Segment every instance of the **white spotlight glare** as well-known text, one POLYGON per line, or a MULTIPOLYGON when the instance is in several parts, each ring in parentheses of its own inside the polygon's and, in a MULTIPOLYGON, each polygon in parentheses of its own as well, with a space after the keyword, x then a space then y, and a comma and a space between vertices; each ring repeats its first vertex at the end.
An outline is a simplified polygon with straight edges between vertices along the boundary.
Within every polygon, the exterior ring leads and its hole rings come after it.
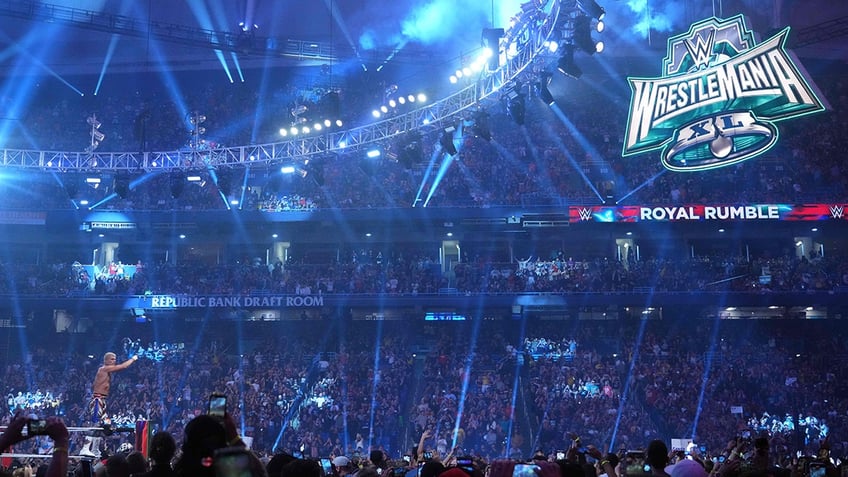
POLYGON ((326 119, 324 122, 324 126, 327 127, 331 127, 332 123, 329 119, 326 119))
POLYGON ((298 131, 299 130, 295 127, 293 127, 290 129, 290 133, 293 135, 297 135, 298 131))
POLYGON ((456 84, 458 81, 457 77, 455 75, 451 75, 449 79, 450 83, 452 84, 456 84))
POLYGON ((395 108, 397 105, 396 101, 393 99, 392 98, 389 102, 389 106, 392 108, 395 108))
POLYGON ((284 174, 291 174, 295 172, 295 167, 293 166, 283 166, 280 171, 284 174))
POLYGON ((455 72, 455 76, 458 78, 462 78, 463 77, 463 73, 462 70, 458 70, 455 72))
POLYGON ((343 121, 339 119, 335 121, 335 125, 338 127, 342 127, 343 125, 343 121))
POLYGON ((494 53, 492 49, 488 47, 487 47, 483 49, 482 56, 486 59, 488 60, 490 58, 494 55, 494 53))
POLYGON ((605 25, 603 21, 599 21, 596 26, 596 31, 599 33, 603 32, 605 28, 605 25))
POLYGON ((408 101, 411 102, 411 103, 416 101, 416 97, 414 95, 410 94, 407 98, 408 101))
POLYGON ((373 150, 369 150, 366 154, 368 158, 376 158, 380 156, 381 154, 381 152, 380 151, 376 149, 371 149, 373 150))
POLYGON ((280 136, 284 137, 287 136, 288 133, 286 129, 285 128, 281 128, 279 131, 280 136))
POLYGON ((604 49, 604 43, 601 41, 600 41, 596 43, 595 47, 596 53, 602 53, 604 49))
POLYGON ((322 124, 318 123, 316 123, 313 125, 313 129, 317 131, 321 131, 323 127, 322 124))
POLYGON ((388 109, 384 104, 380 109, 383 114, 388 113, 388 109))
POLYGON ((462 70, 464 76, 471 76, 471 72, 470 68, 466 67, 462 70))
POLYGON ((558 42, 554 41, 550 41, 547 46, 549 51, 549 52, 554 53, 558 50, 559 44, 558 42))
POLYGON ((308 126, 306 126, 302 128, 302 132, 305 134, 306 134, 310 133, 311 130, 310 129, 308 126))
POLYGON ((375 118, 380 118, 381 114, 380 111, 379 111, 375 109, 375 110, 372 111, 372 116, 375 118))
POLYGON ((402 105, 406 103, 406 99, 405 97, 401 97, 399 98, 398 99, 398 103, 402 105))
POLYGON ((423 93, 419 93, 417 97, 417 100, 420 102, 426 102, 427 98, 425 94, 423 93))

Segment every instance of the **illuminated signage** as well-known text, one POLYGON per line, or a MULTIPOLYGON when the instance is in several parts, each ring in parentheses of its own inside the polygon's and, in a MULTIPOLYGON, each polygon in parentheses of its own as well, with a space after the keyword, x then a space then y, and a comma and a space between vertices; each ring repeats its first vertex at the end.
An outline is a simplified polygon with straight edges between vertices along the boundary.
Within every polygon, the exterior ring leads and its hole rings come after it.
POLYGON ((324 296, 295 295, 291 296, 184 296, 162 295, 139 296, 136 307, 150 309, 204 308, 239 308, 262 307, 275 308, 279 307, 294 308, 322 307, 324 303, 324 296))
POLYGON ((845 220, 848 216, 845 212, 847 206, 843 204, 805 204, 801 205, 777 204, 714 205, 692 204, 677 206, 579 206, 569 207, 569 222, 574 223, 654 222, 686 221, 802 221, 845 220))
POLYGON ((825 110, 824 106, 811 87, 811 83, 799 69, 798 64, 784 48, 789 27, 757 45, 742 16, 738 15, 728 19, 711 18, 692 25, 687 33, 670 38, 661 78, 629 78, 632 95, 623 150, 623 156, 629 156, 663 148, 660 160, 667 169, 675 171, 698 171, 732 165, 760 155, 774 146, 779 135, 775 122, 825 110))
POLYGON ((465 315, 452 312, 426 312, 424 319, 426 321, 464 321, 467 319, 465 315))

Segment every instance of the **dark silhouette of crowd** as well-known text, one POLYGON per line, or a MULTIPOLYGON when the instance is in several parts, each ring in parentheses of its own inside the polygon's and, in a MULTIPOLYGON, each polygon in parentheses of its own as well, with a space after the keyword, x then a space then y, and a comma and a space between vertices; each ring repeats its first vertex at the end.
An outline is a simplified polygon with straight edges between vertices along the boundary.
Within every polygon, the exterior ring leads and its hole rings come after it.
MULTIPOLYGON (((600 322, 478 322, 439 324, 376 322, 335 322, 322 331, 290 325, 244 331, 237 341, 220 329, 198 334, 188 327, 157 338, 195 343, 161 362, 145 357, 114 377, 108 410, 115 423, 148 420, 159 435, 165 432, 183 445, 175 469, 196 465, 219 448, 250 442, 257 467, 277 452, 308 459, 346 457, 334 463, 341 468, 353 459, 367 466, 387 457, 391 466, 405 466, 400 457, 408 453, 421 462, 425 452, 449 467, 457 456, 479 456, 485 461, 506 457, 522 461, 536 451, 542 461, 574 447, 575 437, 594 447, 581 453, 642 449, 654 439, 693 439, 704 460, 721 455, 728 440, 748 434, 765 438, 772 464, 788 465, 783 456, 816 452, 824 440, 834 456, 845 456, 848 405, 844 366, 833 365, 845 359, 845 328, 829 319, 814 324, 793 320, 738 321, 689 319, 681 316, 674 319, 600 322), (227 396, 227 418, 223 425, 205 414, 208 397, 215 391, 227 396), (767 430, 751 424, 766 415, 795 417, 795 429, 767 430), (197 435, 217 435, 221 441, 191 449, 197 435)), ((91 425, 87 407, 90 380, 100 361, 91 343, 108 343, 107 336, 128 330, 94 330, 84 344, 69 336, 32 336, 27 348, 16 345, 3 370, 4 391, 10 396, 35 389, 58 397, 58 401, 7 407, 6 416, 60 416, 67 426, 91 425)), ((49 455, 64 451, 76 455, 85 444, 85 433, 71 432, 63 444, 37 435, 15 445, 15 452, 49 455)), ((118 431, 104 438, 98 451, 114 465, 128 465, 132 436, 118 431)), ((170 458, 150 452, 157 465, 168 465, 170 458)), ((194 468, 191 475, 210 470, 194 468)))

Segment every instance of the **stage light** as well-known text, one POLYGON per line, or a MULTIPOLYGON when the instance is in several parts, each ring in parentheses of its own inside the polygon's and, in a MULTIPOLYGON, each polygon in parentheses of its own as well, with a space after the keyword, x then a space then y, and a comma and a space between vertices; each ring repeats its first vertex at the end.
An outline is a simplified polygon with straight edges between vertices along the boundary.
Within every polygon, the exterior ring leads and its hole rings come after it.
POLYGON ((324 122, 324 126, 327 127, 331 127, 332 123, 329 119, 325 119, 324 122))
POLYGON ((380 150, 376 149, 372 149, 367 152, 366 155, 369 158, 376 158, 380 156, 381 154, 380 150))
POLYGON ((490 141, 492 137, 488 122, 489 114, 485 110, 481 109, 472 116, 472 124, 470 127, 474 134, 486 141, 490 141))
POLYGON ((343 121, 339 119, 335 121, 336 126, 338 127, 342 127, 343 125, 343 121))
POLYGON ((423 93, 419 93, 417 97, 417 100, 420 102, 426 102, 427 98, 427 96, 423 93))
POLYGON ((541 99, 549 106, 553 105, 556 102, 548 87, 550 83, 551 79, 551 74, 548 72, 543 72, 541 75, 539 87, 540 88, 539 93, 541 99))
POLYGON ((299 130, 295 127, 293 127, 290 129, 290 133, 293 135, 297 135, 298 131, 299 130))
POLYGON ((90 145, 86 148, 86 152, 93 152, 100 144, 105 139, 105 135, 99 129, 101 125, 100 121, 96 119, 96 115, 91 115, 93 116, 88 117, 86 121, 91 126, 90 135, 90 145))
POLYGON ((577 0, 577 7, 587 15, 592 18, 595 18, 602 21, 605 16, 605 9, 598 4, 595 0, 577 0))
POLYGON ((294 173, 296 169, 295 168, 294 166, 283 166, 280 171, 284 174, 290 174, 294 173))
POLYGON ((605 28, 605 25, 603 21, 598 21, 598 23, 596 25, 596 31, 599 33, 603 32, 605 28))
POLYGON ((456 70, 455 75, 457 78, 461 78, 463 77, 463 73, 462 70, 456 70))
POLYGON ((403 105, 407 102, 406 101, 405 97, 402 97, 398 98, 398 103, 402 105, 403 105))
POLYGON ((488 67, 491 72, 497 70, 500 65, 500 55, 497 53, 500 51, 499 44, 499 40, 504 36, 505 30, 502 28, 487 28, 482 31, 482 45, 488 49, 489 58, 488 56, 488 67))
POLYGON ((438 143, 442 146, 442 150, 446 153, 452 156, 456 155, 458 151, 453 141, 453 136, 456 129, 452 125, 443 130, 438 143))
POLYGON ((557 52, 559 46, 558 42, 554 41, 549 41, 545 43, 550 53, 556 53, 556 50, 557 52))
POLYGON ((591 35, 591 19, 585 15, 579 15, 574 20, 574 43, 582 50, 588 54, 591 55, 597 52, 596 42, 591 35))
POLYGON ((288 135, 288 131, 284 128, 281 128, 279 131, 280 136, 285 137, 288 135))
POLYGON ((573 45, 564 45, 560 59, 558 61, 557 67, 560 72, 565 75, 576 79, 581 78, 582 72, 578 66, 574 62, 573 55, 574 49, 573 45))
POLYGON ((394 108, 398 105, 394 99, 390 99, 389 102, 389 107, 394 108))
POLYGON ((416 99, 415 95, 410 94, 407 98, 408 101, 411 102, 411 103, 416 101, 416 99))
POLYGON ((115 192, 120 198, 125 199, 129 195, 130 187, 129 188, 130 181, 129 177, 123 174, 120 174, 115 177, 113 187, 115 192))
POLYGON ((202 178, 198 175, 190 175, 186 177, 186 180, 189 182, 201 182, 202 178))
POLYGON ((458 78, 454 75, 451 75, 449 79, 450 83, 455 84, 458 82, 458 78))
POLYGON ((304 126, 306 127, 303 127, 301 131, 302 131, 303 134, 307 134, 311 132, 310 128, 308 126, 304 126))
POLYGON ((380 107, 381 112, 385 114, 386 113, 388 113, 388 108, 384 105, 380 107))
POLYGON ((467 76, 471 76, 472 72, 471 71, 468 67, 466 67, 462 69, 463 75, 467 76))
POLYGON ((519 126, 524 125, 525 121, 525 96, 518 91, 518 87, 516 86, 508 91, 505 97, 507 113, 519 126))
POLYGON ((184 188, 185 182, 185 176, 182 172, 178 172, 170 176, 169 180, 170 184, 170 190, 172 198, 176 199, 180 196, 184 188))
POLYGON ((380 118, 381 116, 381 115, 380 111, 379 111, 375 109, 375 110, 372 111, 372 116, 375 118, 380 118))
POLYGON ((313 129, 316 131, 321 131, 323 127, 320 123, 316 123, 313 125, 313 129))

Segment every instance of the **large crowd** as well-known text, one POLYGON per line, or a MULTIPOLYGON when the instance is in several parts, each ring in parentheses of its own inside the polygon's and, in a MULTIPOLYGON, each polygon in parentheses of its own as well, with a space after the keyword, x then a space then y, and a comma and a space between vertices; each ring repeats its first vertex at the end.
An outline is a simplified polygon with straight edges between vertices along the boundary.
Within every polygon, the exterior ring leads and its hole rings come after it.
POLYGON ((311 295, 346 294, 417 295, 441 293, 479 294, 524 293, 657 292, 714 291, 758 293, 843 290, 848 284, 848 264, 837 250, 823 257, 814 252, 808 257, 799 257, 788 251, 784 257, 767 254, 752 257, 710 255, 687 258, 653 258, 613 260, 605 257, 581 258, 567 257, 561 252, 553 253, 551 258, 516 259, 511 263, 505 257, 473 253, 473 245, 469 243, 466 257, 444 272, 438 260, 424 248, 396 246, 384 250, 365 246, 351 254, 339 254, 337 260, 309 254, 307 245, 288 260, 266 264, 261 260, 239 260, 235 263, 210 264, 189 258, 152 264, 88 266, 79 262, 35 264, 12 259, 0 265, 0 293, 63 295, 219 294, 224 295, 271 294, 311 295))
MULTIPOLYGON (((699 173, 676 173, 664 170, 655 155, 621 158, 621 143, 627 119, 622 100, 598 97, 607 107, 582 107, 581 100, 598 96, 589 83, 575 82, 561 104, 571 124, 564 124, 534 96, 527 97, 526 125, 518 127, 499 105, 491 105, 486 123, 492 140, 477 127, 468 127, 458 140, 459 152, 443 176, 435 174, 447 156, 438 156, 434 167, 426 167, 435 150, 439 150, 439 131, 427 132, 414 139, 418 156, 412 161, 398 161, 398 152, 407 149, 400 139, 378 145, 384 152, 377 158, 365 157, 365 150, 311 159, 308 165, 297 164, 298 173, 281 174, 280 166, 220 169, 214 181, 204 167, 195 170, 203 180, 186 184, 184 175, 130 173, 131 190, 115 197, 114 173, 105 172, 97 189, 83 182, 88 175, 97 173, 96 167, 86 174, 19 172, 19 182, 0 184, 10 192, 0 208, 30 208, 34 202, 47 209, 72 207, 69 198, 94 204, 108 197, 98 208, 125 210, 221 210, 238 203, 238 209, 277 212, 320 209, 410 207, 433 192, 428 207, 487 207, 503 205, 531 206, 599 203, 623 200, 622 204, 666 205, 700 203, 744 204, 759 203, 798 204, 841 200, 848 188, 839 158, 846 145, 837 120, 848 108, 843 90, 844 75, 833 72, 818 79, 832 110, 781 125, 781 141, 763 157, 733 166, 699 173)), ((126 90, 92 105, 46 97, 33 103, 27 113, 28 134, 11 136, 5 147, 82 150, 71 141, 86 142, 84 117, 97 109, 108 137, 100 147, 118 151, 136 151, 140 147, 130 131, 114 133, 108 129, 132 129, 133 118, 142 111, 154 110, 168 119, 147 122, 148 150, 177 150, 185 144, 185 120, 177 115, 175 102, 162 93, 143 100, 126 90), (65 125, 79 122, 81 130, 77 137, 65 125)), ((278 141, 277 128, 264 115, 254 130, 254 120, 243 120, 252 95, 240 89, 226 92, 212 87, 193 90, 185 102, 209 111, 208 129, 224 136, 203 147, 244 145, 278 141)), ((317 100, 310 89, 287 88, 278 95, 282 106, 317 100)), ((378 102, 382 99, 379 93, 341 95, 345 99, 366 97, 378 102)))
MULTIPOLYGON (((408 452, 423 434, 426 448, 442 458, 449 454, 524 459, 535 448, 547 453, 568 448, 575 434, 599 448, 641 449, 652 439, 691 439, 713 452, 720 452, 728 438, 746 431, 770 436, 774 456, 815 449, 827 433, 834 456, 847 452, 848 408, 843 327, 830 323, 803 323, 795 321, 697 321, 681 319, 594 323, 494 322, 450 324, 337 322, 321 331, 294 325, 242 331, 237 341, 221 329, 197 333, 186 328, 156 339, 192 343, 159 361, 146 356, 114 376, 106 410, 116 423, 144 420, 182 440, 184 426, 207 409, 207 400, 212 392, 223 392, 240 434, 250 438, 253 449, 262 455, 282 451, 313 458, 362 455, 379 448, 395 459, 408 452), (528 344, 570 342, 571 356, 531 354, 528 344), (766 415, 797 422, 793 431, 768 429, 757 425, 766 415)), ((7 414, 20 406, 39 416, 60 415, 70 427, 93 424, 87 406, 101 354, 111 349, 128 358, 115 337, 122 330, 94 330, 81 341, 72 336, 31 336, 28 343, 10 346, 3 372, 3 390, 10 398, 7 414), (50 393, 53 399, 13 403, 12 397, 50 393)), ((113 452, 131 437, 119 432, 105 439, 102 447, 113 452)), ((84 444, 84 435, 72 432, 69 445, 77 453, 84 444)), ((38 438, 16 452, 50 448, 38 438)))

